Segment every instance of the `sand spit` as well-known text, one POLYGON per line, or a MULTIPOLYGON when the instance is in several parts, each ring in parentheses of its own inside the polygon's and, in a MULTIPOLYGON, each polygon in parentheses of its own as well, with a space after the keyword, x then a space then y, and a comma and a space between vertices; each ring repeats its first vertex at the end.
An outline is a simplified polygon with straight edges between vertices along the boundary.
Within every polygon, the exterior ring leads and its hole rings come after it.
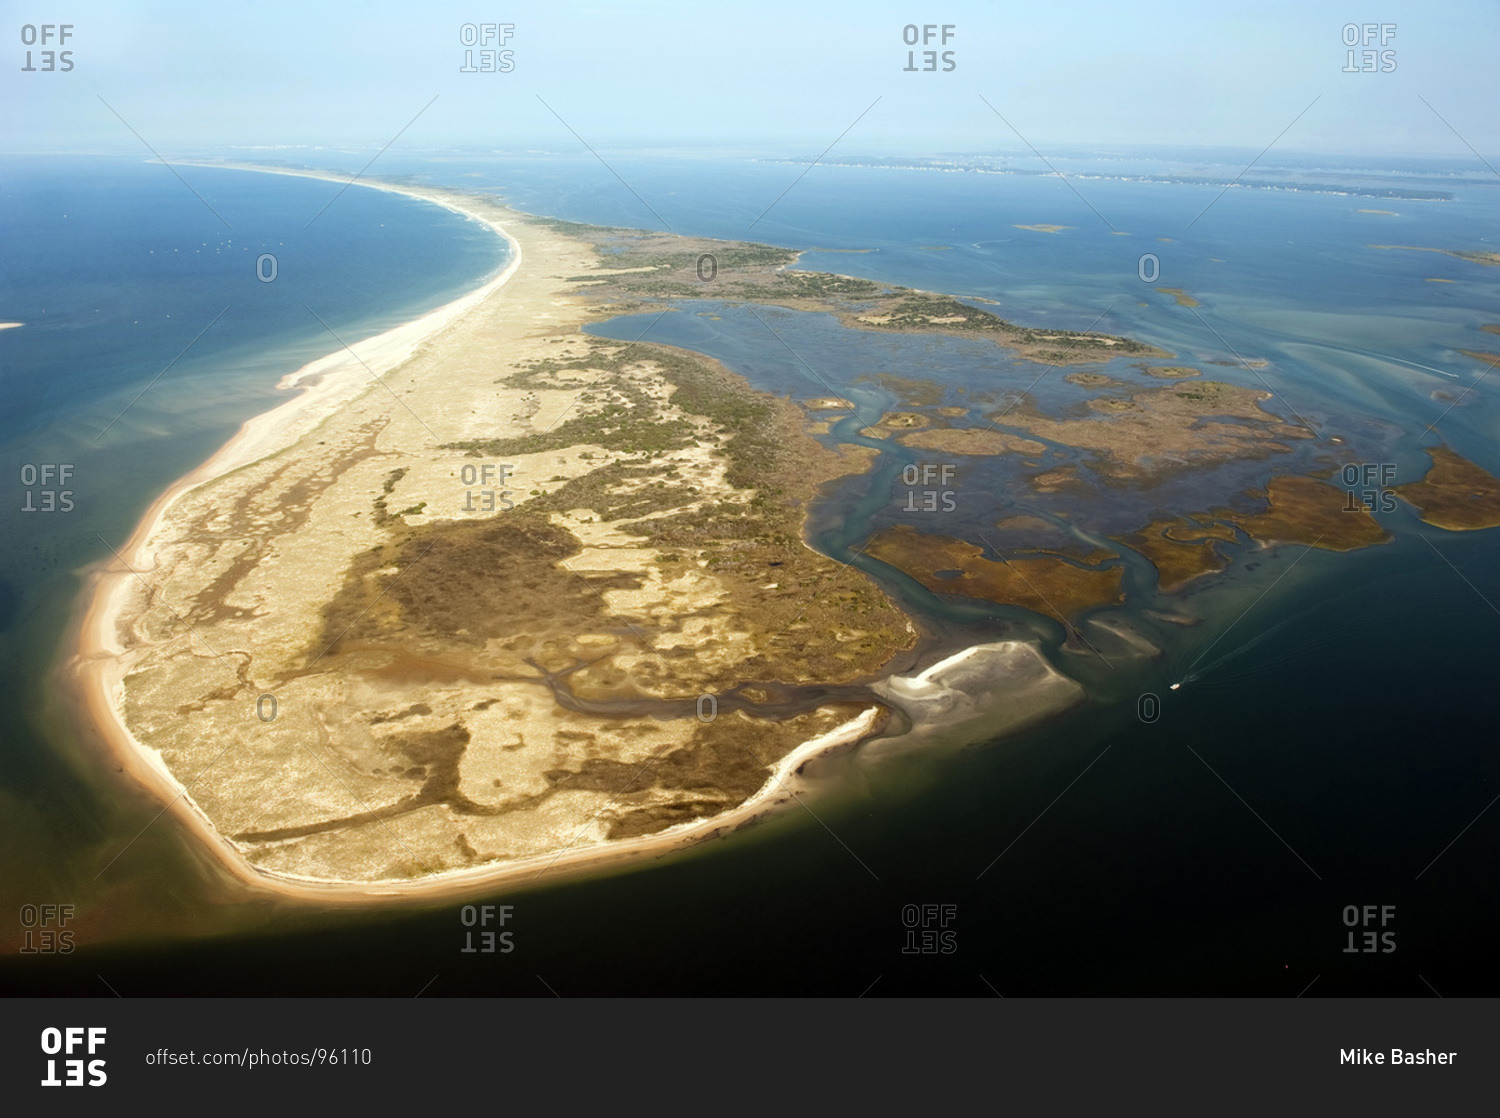
MULTIPOLYGON (((797 791, 796 769, 814 755, 849 746, 876 731, 884 719, 881 708, 872 704, 849 717, 832 708, 818 708, 817 731, 777 760, 763 786, 740 805, 706 819, 689 821, 644 835, 600 841, 599 828, 581 828, 576 841, 557 849, 394 880, 342 880, 300 871, 296 863, 269 866, 252 860, 249 844, 226 835, 223 819, 233 814, 210 787, 185 787, 177 772, 193 772, 137 739, 125 714, 125 682, 143 655, 138 633, 132 628, 155 589, 146 582, 160 571, 164 548, 178 544, 171 521, 208 489, 240 471, 252 472, 289 450, 373 393, 371 374, 382 377, 404 365, 419 350, 451 344, 481 312, 491 314, 504 291, 506 312, 535 323, 559 315, 556 288, 543 282, 517 294, 506 289, 531 261, 498 207, 465 205, 463 198, 444 192, 361 183, 433 202, 485 223, 511 245, 511 260, 502 272, 472 292, 418 319, 353 346, 357 358, 342 350, 313 362, 282 379, 280 387, 298 392, 292 400, 250 421, 208 461, 172 486, 154 502, 114 561, 102 565, 88 580, 78 655, 70 668, 90 718, 116 765, 159 798, 170 813, 211 850, 230 875, 255 888, 298 900, 361 903, 470 895, 506 883, 524 884, 539 878, 662 854, 731 831, 790 799, 797 791), (207 794, 215 817, 198 801, 207 794)), ((283 773, 291 788, 278 791, 275 777, 266 782, 266 798, 297 796, 293 773, 283 773)), ((554 233, 531 231, 530 242, 547 246, 560 240, 554 233)), ((577 261, 565 252, 557 268, 577 272, 577 261)), ((422 393, 413 391, 408 400, 420 414, 422 393)), ((530 716, 540 702, 531 694, 531 707, 516 699, 530 716)))
MULTIPOLYGON (((417 526, 458 512, 421 511, 420 497, 452 497, 452 453, 439 455, 432 444, 490 434, 551 429, 577 403, 579 389, 496 389, 495 369, 550 357, 578 357, 571 330, 589 318, 570 279, 598 265, 586 247, 542 223, 487 202, 440 190, 360 183, 444 206, 489 226, 512 247, 508 266, 478 289, 407 324, 312 362, 279 382, 296 396, 245 425, 218 453, 158 497, 120 551, 90 576, 71 677, 113 763, 157 797, 237 881, 285 898, 318 903, 428 902, 653 858, 735 831, 808 790, 798 770, 812 758, 853 747, 882 731, 886 713, 877 703, 834 703, 780 722, 724 713, 715 732, 767 743, 778 733, 781 753, 742 787, 743 800, 699 819, 670 814, 692 804, 647 790, 633 795, 636 817, 656 812, 649 834, 599 820, 598 767, 675 764, 687 775, 700 720, 639 717, 610 741, 585 714, 561 711, 539 679, 489 674, 473 680, 414 637, 403 691, 386 679, 398 666, 368 656, 358 674, 285 675, 295 644, 356 554, 381 538, 371 523, 370 499, 389 472, 392 515, 417 526), (211 596, 191 594, 285 509, 273 499, 289 470, 325 485, 300 513, 309 528, 281 532, 216 600, 205 629, 182 634, 164 625, 159 596, 170 613, 211 596), (239 713, 279 670, 280 718, 271 726, 239 713), (463 765, 442 754, 451 719, 461 719, 476 735, 463 765), (393 742, 427 753, 405 774, 383 770, 393 742), (221 657, 188 653, 188 637, 207 632, 221 657), (421 781, 420 793, 392 800, 393 780, 421 781), (388 869, 397 847, 420 853, 397 872, 388 869), (508 844, 485 829, 520 819, 508 844), (228 523, 220 541, 209 548, 191 541, 228 523), (416 685, 424 701, 407 704, 416 685)), ((968 650, 916 676, 883 683, 883 698, 910 711, 917 725, 997 717, 991 698, 1004 696, 996 733, 1076 703, 1082 688, 1050 666, 1035 646, 1009 642, 968 650)), ((598 592, 612 609, 629 615, 724 612, 703 566, 660 571, 661 553, 631 543, 591 518, 550 514, 587 546, 563 569, 603 580, 622 570, 637 582, 598 592)), ((543 485, 596 469, 599 455, 585 446, 519 458, 523 485, 543 485)), ((677 465, 720 497, 734 492, 702 451, 684 451, 677 465)), ((722 644, 735 633, 699 619, 678 640, 722 644)), ((665 407, 666 387, 642 367, 632 380, 665 407)), ((326 174, 236 166, 338 181, 326 174)), ((584 632, 578 644, 614 639, 584 632)))
MULTIPOLYGON (((1012 640, 968 647, 910 676, 892 676, 873 689, 913 716, 913 731, 906 737, 946 732, 983 720, 989 736, 1011 733, 1054 715, 1082 700, 1085 688, 1053 666, 1034 643, 1012 640)), ((903 738, 890 738, 878 743, 881 749, 902 745, 903 738)))

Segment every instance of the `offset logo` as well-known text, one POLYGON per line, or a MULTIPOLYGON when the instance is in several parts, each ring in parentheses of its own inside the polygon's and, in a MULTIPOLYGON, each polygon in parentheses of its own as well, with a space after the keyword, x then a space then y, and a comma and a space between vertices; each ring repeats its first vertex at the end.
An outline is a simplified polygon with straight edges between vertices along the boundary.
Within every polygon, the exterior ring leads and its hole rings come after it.
POLYGON ((25 904, 20 909, 20 921, 24 931, 24 939, 20 954, 67 954, 74 950, 74 933, 66 927, 73 920, 75 905, 25 904))
MULTIPOLYGON (((486 905, 464 905, 460 911, 460 922, 467 930, 477 926, 486 929, 493 923, 503 928, 513 913, 513 905, 486 905)), ((477 946, 474 931, 466 931, 461 953, 508 954, 514 950, 513 932, 505 931, 498 934, 493 930, 482 930, 478 934, 477 946)))
POLYGON ((1380 24, 1344 25, 1341 31, 1342 42, 1347 49, 1347 60, 1342 72, 1347 73, 1393 72, 1397 69, 1396 50, 1387 46, 1394 39, 1397 28, 1393 22, 1380 24), (1379 48, 1388 48, 1376 50, 1374 44, 1378 41, 1379 48))
POLYGON ((904 485, 909 486, 902 512, 952 512, 956 507, 955 492, 948 488, 956 474, 957 466, 952 463, 909 463, 903 467, 901 478, 904 485), (919 485, 930 487, 921 489, 913 488, 919 485))
POLYGON ((1394 494, 1389 488, 1394 478, 1397 468, 1395 463, 1347 463, 1342 470, 1342 478, 1346 492, 1346 501, 1341 511, 1346 512, 1394 512, 1397 506, 1394 494))
POLYGON ((955 922, 957 905, 928 903, 923 905, 907 904, 901 910, 901 921, 905 934, 901 951, 903 955, 920 954, 927 955, 956 953, 957 946, 955 922))
POLYGON ((106 1027, 49 1027, 42 1030, 40 1041, 42 1051, 46 1057, 46 1074, 40 1085, 50 1087, 103 1086, 107 1081, 104 1058, 85 1059, 85 1056, 95 1056, 106 1043, 106 1027))
POLYGON ((463 73, 509 73, 515 68, 514 49, 501 49, 514 35, 516 25, 505 23, 465 23, 460 28, 459 39, 464 48, 464 64, 458 69, 463 73), (479 48, 477 66, 475 46, 479 48))
POLYGON ((1371 953, 1387 954, 1396 952, 1396 933, 1392 930, 1375 930, 1386 929, 1395 921, 1396 906, 1391 904, 1355 906, 1351 904, 1344 907, 1342 917, 1344 925, 1351 930, 1347 932, 1347 941, 1342 953, 1366 954, 1371 953))
POLYGON ((74 469, 74 464, 43 464, 27 463, 22 465, 20 475, 24 496, 24 501, 19 512, 71 512, 75 506, 73 499, 74 490, 62 487, 69 485, 74 469))
MULTIPOLYGON (((24 24, 20 30, 21 42, 28 48, 34 47, 53 48, 66 43, 73 36, 74 24, 24 24)), ((20 70, 27 73, 44 72, 68 72, 74 69, 73 50, 42 49, 37 51, 26 49, 25 61, 20 70)))
MULTIPOLYGON (((460 468, 460 478, 464 486, 477 488, 466 488, 463 508, 466 512, 508 510, 515 507, 511 498, 514 491, 507 486, 514 469, 513 464, 493 463, 472 464, 466 463, 460 468)), ((538 403, 529 414, 533 414, 541 407, 538 403)))
MULTIPOLYGON (((903 27, 902 36, 904 44, 909 47, 930 46, 935 42, 945 47, 956 35, 956 24, 927 24, 921 25, 909 24, 903 27)), ((955 50, 940 51, 928 49, 922 51, 908 50, 906 63, 902 72, 953 72, 956 68, 955 50)))

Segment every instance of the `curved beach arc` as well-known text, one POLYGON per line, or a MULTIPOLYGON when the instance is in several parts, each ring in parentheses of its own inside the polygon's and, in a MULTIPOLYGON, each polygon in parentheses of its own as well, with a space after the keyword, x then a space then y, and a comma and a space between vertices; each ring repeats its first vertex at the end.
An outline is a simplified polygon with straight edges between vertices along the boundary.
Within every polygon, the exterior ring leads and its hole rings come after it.
MULTIPOLYGON (((150 506, 116 557, 101 563, 86 579, 76 655, 63 666, 66 680, 76 690, 105 750, 121 771, 166 805, 160 814, 171 814, 237 882, 294 901, 359 904, 470 897, 507 885, 525 886, 540 880, 665 855, 739 828, 793 799, 799 768, 809 759, 854 745, 878 731, 884 719, 877 706, 800 745, 778 761, 764 785, 744 803, 710 818, 682 823, 650 835, 586 845, 402 881, 334 881, 267 870, 252 864, 239 847, 220 832, 154 750, 137 740, 124 721, 120 703, 131 657, 119 637, 119 619, 132 580, 157 565, 151 541, 173 505, 192 490, 285 449, 345 405, 374 388, 370 380, 398 368, 423 343, 460 324, 465 316, 500 293, 525 262, 521 244, 498 220, 462 204, 461 197, 443 191, 364 181, 354 184, 436 204, 487 226, 508 243, 513 254, 505 269, 473 291, 410 322, 350 346, 358 360, 342 348, 283 377, 276 387, 301 390, 294 398, 250 420, 207 461, 171 485, 150 506)), ((320 172, 213 163, 213 167, 316 178, 343 184, 344 179, 320 172)))

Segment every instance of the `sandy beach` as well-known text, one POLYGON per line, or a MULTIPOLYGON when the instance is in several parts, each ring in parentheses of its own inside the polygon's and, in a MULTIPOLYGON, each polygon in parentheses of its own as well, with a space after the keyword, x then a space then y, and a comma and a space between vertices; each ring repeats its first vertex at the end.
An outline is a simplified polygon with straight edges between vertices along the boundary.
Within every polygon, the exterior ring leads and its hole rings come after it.
MULTIPOLYGON (((492 305, 530 264, 525 246, 494 208, 466 205, 460 197, 446 192, 360 182, 360 188, 389 190, 442 206, 484 223, 510 244, 512 258, 504 270, 480 288, 418 319, 352 346, 359 360, 340 349, 283 378, 278 387, 297 393, 283 405, 251 420, 214 456, 170 487, 149 508, 115 560, 90 575, 86 589, 78 653, 69 669, 111 761, 166 804, 163 809, 211 851, 228 874, 247 885, 295 901, 356 903, 455 897, 631 860, 656 857, 730 831, 789 801, 798 790, 797 769, 809 758, 857 742, 877 729, 882 717, 876 706, 805 742, 778 760, 763 787, 737 808, 640 837, 583 843, 559 851, 391 882, 323 880, 253 865, 242 846, 225 836, 171 770, 160 752, 141 743, 128 727, 122 706, 125 680, 133 668, 135 652, 121 640, 121 616, 140 589, 137 573, 149 575, 158 568, 157 537, 172 511, 196 490, 287 449, 370 389, 372 372, 379 377, 403 365, 423 344, 440 343, 465 329, 475 313, 492 305)), ((546 315, 520 298, 508 311, 546 315)), ((335 177, 308 172, 270 171, 338 181, 335 177)))

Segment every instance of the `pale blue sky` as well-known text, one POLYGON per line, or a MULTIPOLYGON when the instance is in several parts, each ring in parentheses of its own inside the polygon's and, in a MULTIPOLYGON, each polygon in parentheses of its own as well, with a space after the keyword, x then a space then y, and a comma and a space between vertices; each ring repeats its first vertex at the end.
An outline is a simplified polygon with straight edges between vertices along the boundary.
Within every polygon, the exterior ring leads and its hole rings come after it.
POLYGON ((537 95, 600 151, 650 143, 818 153, 879 96, 881 100, 840 142, 839 153, 1017 149, 1021 141, 979 98, 983 94, 1032 144, 1209 144, 1261 149, 1315 97, 1321 98, 1278 142, 1276 150, 1470 155, 1435 110, 1494 164, 1500 165, 1499 5, 1493 0, 1280 0, 1148 3, 800 2, 462 3, 73 3, 8 7, 1 87, 0 150, 145 150, 97 98, 103 98, 162 155, 229 151, 231 145, 320 144, 378 150, 433 98, 439 98, 397 142, 409 152, 451 145, 576 151, 578 144, 537 95), (73 28, 71 73, 23 73, 22 23, 64 9, 73 28), (464 23, 513 22, 514 71, 506 74, 462 73, 464 23), (917 21, 955 24, 953 73, 904 73, 903 25, 917 21), (1394 24, 1395 72, 1349 73, 1341 30, 1349 22, 1394 24))

